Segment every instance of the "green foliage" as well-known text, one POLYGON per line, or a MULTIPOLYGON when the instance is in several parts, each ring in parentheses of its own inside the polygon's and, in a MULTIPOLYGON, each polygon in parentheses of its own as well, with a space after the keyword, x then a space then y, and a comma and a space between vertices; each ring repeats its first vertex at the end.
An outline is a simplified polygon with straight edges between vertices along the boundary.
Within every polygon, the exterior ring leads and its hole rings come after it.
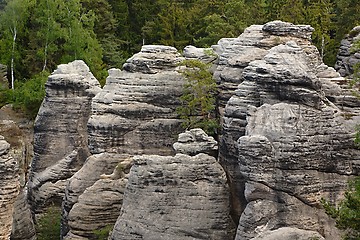
POLYGON ((216 100, 215 96, 217 88, 216 83, 209 69, 211 65, 202 62, 198 60, 186 60, 181 63, 181 65, 187 67, 180 72, 184 75, 187 81, 185 85, 183 94, 180 98, 182 105, 176 109, 181 118, 184 120, 183 127, 187 129, 199 127, 209 134, 214 135, 219 127, 218 119, 215 116, 215 106, 216 100))
POLYGON ((347 240, 360 240, 360 177, 356 177, 354 180, 349 183, 349 187, 345 194, 345 198, 338 206, 334 206, 326 200, 322 200, 323 205, 327 214, 336 220, 337 227, 341 229, 345 230, 345 234, 344 239, 347 240))
POLYGON ((47 211, 38 219, 36 227, 37 236, 37 240, 50 240, 60 239, 60 229, 61 215, 61 211, 60 207, 52 206, 47 209, 47 211))
POLYGON ((15 90, 10 89, 6 89, 0 90, 1 95, 0 100, 0 106, 7 104, 12 104, 15 109, 20 110, 26 114, 30 119, 34 119, 36 117, 37 113, 45 95, 45 83, 49 74, 49 73, 45 72, 41 72, 41 73, 35 76, 31 79, 25 82, 17 81, 15 83, 15 90))
POLYGON ((113 226, 112 225, 108 225, 104 227, 97 230, 94 230, 93 232, 96 237, 96 239, 101 240, 107 240, 110 232, 113 228, 113 226))

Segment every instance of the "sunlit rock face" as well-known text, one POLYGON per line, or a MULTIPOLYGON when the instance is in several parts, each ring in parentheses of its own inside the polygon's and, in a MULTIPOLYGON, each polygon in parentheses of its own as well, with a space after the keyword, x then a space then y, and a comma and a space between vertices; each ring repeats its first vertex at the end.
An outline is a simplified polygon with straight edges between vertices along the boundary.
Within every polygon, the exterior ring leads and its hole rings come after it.
POLYGON ((202 239, 225 240, 234 238, 234 225, 229 214, 229 194, 225 173, 215 158, 202 152, 211 152, 216 146, 214 139, 207 136, 201 129, 194 129, 179 135, 179 141, 173 145, 182 145, 185 141, 189 149, 187 153, 183 148, 177 148, 183 153, 178 153, 174 156, 142 155, 133 157, 134 164, 130 171, 128 183, 125 190, 122 210, 111 235, 111 239, 179 239, 202 239))
POLYGON ((242 207, 236 239, 240 240, 255 238, 262 233, 286 226, 320 233, 326 239, 339 239, 340 235, 334 226, 334 222, 325 214, 320 202, 322 197, 334 201, 339 201, 346 188, 348 180, 353 176, 359 174, 360 167, 359 154, 353 143, 353 135, 358 116, 347 117, 348 111, 359 112, 360 102, 348 97, 341 101, 340 96, 349 95, 337 83, 341 78, 333 69, 313 60, 313 56, 302 46, 293 41, 288 42, 271 48, 261 60, 255 60, 249 63, 242 73, 243 80, 227 103, 224 114, 224 134, 233 138, 224 138, 222 147, 233 146, 236 158, 235 176, 239 176, 242 182, 239 201, 242 207), (347 105, 346 109, 340 105, 347 105))
MULTIPOLYGON (((228 175, 232 195, 233 213, 233 217, 238 220, 246 202, 242 194, 244 190, 244 182, 239 170, 238 163, 238 153, 236 143, 238 138, 244 134, 244 128, 240 126, 246 124, 246 112, 235 111, 234 116, 229 116, 225 111, 225 107, 231 97, 234 95, 238 85, 244 81, 243 71, 252 61, 262 59, 272 47, 285 43, 289 41, 293 41, 300 46, 310 56, 309 61, 312 65, 317 65, 320 61, 316 47, 311 44, 311 35, 313 28, 307 25, 296 25, 279 21, 275 21, 262 25, 254 25, 245 29, 244 33, 237 38, 229 39, 230 38, 222 39, 213 47, 219 55, 219 60, 217 68, 213 76, 217 80, 219 92, 218 99, 218 109, 222 126, 220 141, 220 148, 219 161, 225 169, 228 175)), ((251 90, 256 86, 251 83, 245 86, 249 90, 246 96, 246 100, 245 105, 250 104, 257 104, 259 96, 251 90)))
POLYGON ((41 106, 35 122, 34 131, 34 157, 31 166, 29 185, 29 200, 33 211, 38 212, 50 202, 59 202, 63 199, 66 182, 74 173, 80 169, 86 159, 89 155, 87 140, 87 124, 91 110, 91 100, 101 89, 99 84, 83 61, 78 60, 67 64, 61 65, 50 75, 46 84, 46 96, 41 106))
POLYGON ((358 26, 353 28, 350 32, 341 42, 339 50, 337 57, 337 62, 336 60, 335 68, 343 77, 348 76, 354 73, 354 66, 358 63, 360 62, 360 52, 354 44, 358 41, 360 40, 360 26, 358 26))
POLYGON ((13 216, 14 208, 14 204, 19 191, 20 183, 19 184, 18 166, 16 160, 9 154, 10 144, 4 140, 4 137, 0 135, 0 239, 9 239, 12 231, 13 216))
POLYGON ((183 92, 184 79, 179 71, 179 64, 183 59, 175 48, 166 46, 157 46, 150 45, 143 46, 141 52, 137 53, 124 64, 124 70, 122 71, 115 69, 110 70, 106 84, 103 89, 93 100, 92 114, 88 124, 89 138, 89 146, 92 153, 111 152, 133 154, 163 154, 168 155, 173 153, 171 146, 176 138, 177 134, 181 132, 180 121, 177 116, 176 109, 180 104, 179 98, 183 92))

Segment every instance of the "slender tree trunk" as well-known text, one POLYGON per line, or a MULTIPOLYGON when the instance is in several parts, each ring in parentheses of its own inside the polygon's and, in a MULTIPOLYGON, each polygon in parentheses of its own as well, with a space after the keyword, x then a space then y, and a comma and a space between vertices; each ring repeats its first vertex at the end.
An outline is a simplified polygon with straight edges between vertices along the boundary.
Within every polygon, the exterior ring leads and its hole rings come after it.
POLYGON ((17 31, 16 27, 14 27, 13 32, 13 40, 12 49, 11 66, 11 88, 14 89, 14 65, 15 51, 15 47, 17 35, 17 31))
POLYGON ((321 50, 321 57, 322 61, 324 58, 325 44, 325 40, 324 35, 322 35, 321 50))

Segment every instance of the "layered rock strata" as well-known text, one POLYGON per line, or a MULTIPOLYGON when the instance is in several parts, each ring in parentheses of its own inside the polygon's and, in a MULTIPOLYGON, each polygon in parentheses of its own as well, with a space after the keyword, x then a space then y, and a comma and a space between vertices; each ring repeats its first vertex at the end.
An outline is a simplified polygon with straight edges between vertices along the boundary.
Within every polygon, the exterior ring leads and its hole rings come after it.
POLYGON ((10 145, 7 141, 5 141, 3 136, 0 135, 0 239, 9 239, 12 231, 13 216, 14 208, 14 204, 19 191, 20 184, 19 182, 18 167, 17 163, 15 159, 9 155, 10 145))
POLYGON ((29 184, 29 198, 33 212, 38 212, 51 201, 56 202, 62 199, 67 181, 73 174, 79 170, 89 155, 87 140, 87 124, 91 110, 91 100, 101 89, 99 84, 83 61, 78 60, 68 64, 59 65, 57 69, 50 75, 46 84, 46 96, 41 106, 35 122, 34 131, 34 157, 31 166, 31 170, 29 184))
POLYGON ((180 105, 179 98, 182 94, 184 81, 182 75, 178 71, 178 65, 183 59, 175 48, 166 46, 156 46, 148 45, 142 47, 141 52, 137 53, 124 64, 124 70, 122 71, 115 69, 110 70, 106 84, 103 89, 93 100, 93 105, 92 114, 88 124, 89 134, 89 146, 92 153, 110 152, 132 154, 163 154, 168 155, 173 153, 171 146, 177 134, 181 132, 180 121, 177 117, 176 108, 180 105))
MULTIPOLYGON (((342 109, 325 96, 334 94, 332 100, 344 93, 339 86, 330 79, 340 79, 333 69, 325 67, 320 62, 318 67, 313 65, 312 58, 305 49, 294 42, 288 42, 287 44, 274 47, 260 60, 252 61, 244 70, 242 74, 244 80, 227 103, 224 120, 224 132, 229 128, 239 135, 236 147, 239 175, 243 178, 244 188, 242 193, 245 198, 246 206, 240 217, 236 239, 251 239, 264 232, 287 226, 317 232, 327 239, 339 239, 340 235, 334 226, 334 222, 324 212, 319 201, 322 197, 335 201, 339 201, 351 176, 359 174, 360 166, 359 151, 354 147, 353 136, 356 122, 360 120, 357 115, 350 119, 344 116, 342 109)), ((356 108, 360 107, 358 100, 356 108)))
POLYGON ((129 155, 111 154, 103 153, 90 156, 82 168, 70 179, 66 188, 66 192, 63 204, 62 223, 61 233, 64 239, 71 239, 96 238, 96 230, 100 230, 106 228, 112 228, 118 217, 122 204, 124 189, 127 182, 127 177, 131 164, 131 159, 129 155))
POLYGON ((337 57, 337 60, 335 65, 335 69, 344 77, 353 74, 355 65, 360 62, 360 51, 356 48, 354 44, 358 41, 360 40, 360 26, 358 26, 353 28, 350 32, 341 42, 339 50, 337 57))
MULTIPOLYGON (((194 153, 193 148, 189 148, 189 152, 179 153, 174 156, 165 156, 151 155, 133 156, 134 164, 130 171, 128 183, 125 191, 122 210, 111 235, 111 239, 155 239, 159 240, 164 239, 215 239, 233 239, 234 226, 229 215, 229 205, 228 188, 224 171, 215 158, 203 153, 192 156, 186 155, 194 153)), ((182 143, 184 138, 193 138, 194 134, 208 137, 204 132, 199 130, 186 132, 178 137, 182 143)), ((213 150, 213 145, 214 140, 209 138, 209 147, 202 148, 206 151, 213 150)), ((198 141, 193 141, 195 147, 198 141)), ((201 138, 200 142, 205 141, 201 138)))
MULTIPOLYGON (((310 65, 315 67, 321 62, 316 47, 311 44, 311 35, 313 28, 307 25, 292 25, 294 24, 279 21, 275 21, 262 25, 254 25, 247 28, 238 38, 232 39, 224 39, 219 41, 218 45, 212 47, 219 53, 219 61, 217 69, 214 74, 219 86, 219 114, 221 118, 222 128, 220 139, 220 149, 219 160, 226 171, 229 179, 233 205, 232 212, 233 217, 237 222, 244 207, 245 200, 242 193, 244 190, 244 180, 239 170, 238 159, 238 153, 236 143, 238 138, 244 135, 245 130, 242 126, 246 126, 246 111, 244 110, 248 104, 253 105, 260 105, 259 97, 262 93, 255 91, 256 86, 251 82, 242 86, 248 89, 243 102, 245 108, 237 108, 233 110, 234 117, 227 118, 228 114, 224 112, 225 106, 238 87, 238 85, 244 81, 243 71, 252 61, 262 59, 269 51, 273 47, 289 41, 293 41, 303 49, 309 57, 308 60, 310 65)), ((231 111, 231 102, 227 111, 231 111)))

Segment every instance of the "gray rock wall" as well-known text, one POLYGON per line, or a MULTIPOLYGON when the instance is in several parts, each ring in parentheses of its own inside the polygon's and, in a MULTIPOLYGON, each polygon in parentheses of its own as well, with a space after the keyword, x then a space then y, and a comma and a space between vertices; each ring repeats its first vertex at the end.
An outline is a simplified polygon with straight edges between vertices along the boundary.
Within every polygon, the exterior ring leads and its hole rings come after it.
POLYGON ((136 54, 124 64, 124 71, 114 69, 109 71, 109 76, 103 89, 93 100, 92 114, 88 124, 89 134, 89 146, 92 153, 110 152, 132 154, 163 154, 168 155, 173 153, 171 146, 175 141, 177 134, 181 132, 180 122, 177 116, 176 109, 179 105, 179 98, 182 94, 184 81, 182 76, 178 71, 178 65, 183 59, 175 48, 166 46, 151 46, 143 46, 141 52, 136 54))
POLYGON ((354 44, 355 42, 360 40, 360 26, 358 26, 353 28, 350 32, 341 42, 335 65, 335 69, 344 77, 353 74, 354 70, 354 65, 360 62, 360 51, 354 48, 354 44))
MULTIPOLYGON (((251 239, 264 232, 285 226, 317 232, 327 239, 340 239, 340 234, 334 226, 334 222, 326 215, 321 207, 320 199, 324 197, 335 202, 340 200, 351 176, 358 175, 360 170, 359 151, 354 147, 353 138, 355 124, 359 121, 359 117, 347 118, 344 114, 344 109, 336 105, 338 97, 348 94, 335 83, 342 78, 332 69, 320 64, 314 67, 311 56, 305 49, 294 42, 288 42, 287 44, 274 47, 260 60, 251 61, 242 74, 244 80, 227 103, 224 120, 224 136, 228 130, 238 134, 237 144, 231 145, 235 139, 224 138, 223 141, 231 141, 227 146, 233 146, 237 152, 238 173, 244 183, 242 193, 245 200, 245 207, 240 217, 236 239, 251 239)), ((358 100, 355 108, 357 112, 360 105, 358 100)))
POLYGON ((10 145, 7 141, 5 141, 3 136, 0 135, 0 239, 10 239, 10 237, 12 230, 14 204, 19 191, 20 184, 19 182, 18 167, 17 163, 15 159, 9 155, 10 145))
POLYGON ((83 61, 75 61, 65 65, 59 65, 57 69, 50 75, 46 84, 46 96, 41 106, 35 122, 34 131, 34 157, 31 166, 31 170, 29 182, 29 200, 33 211, 38 212, 51 201, 59 202, 63 199, 67 179, 80 169, 89 154, 87 140, 87 123, 91 109, 91 100, 100 90, 100 86, 83 61))
MULTIPOLYGON (((230 208, 228 190, 225 173, 215 158, 203 153, 192 156, 180 153, 173 156, 143 155, 134 157, 134 164, 130 171, 128 183, 125 190, 122 210, 111 235, 111 239, 144 239, 148 240, 175 239, 181 240, 190 239, 234 239, 234 226, 229 214, 230 208)), ((197 136, 202 136, 206 135, 202 130, 196 130, 187 132, 179 136, 180 141, 197 136)), ((208 139, 208 147, 203 147, 204 151, 213 150, 213 139, 208 139)), ((189 154, 194 154, 193 150, 189 147, 189 154)), ((192 145, 197 146, 196 139, 192 145)), ((199 139, 199 142, 204 142, 204 139, 199 139)))
MULTIPOLYGON (((260 97, 267 92, 256 91, 257 87, 253 81, 244 81, 243 71, 252 61, 263 59, 272 47, 291 41, 295 42, 298 45, 307 53, 309 66, 314 67, 321 63, 316 47, 311 44, 311 34, 314 29, 307 25, 296 25, 279 21, 275 21, 262 25, 253 25, 246 29, 238 38, 230 39, 220 40, 218 45, 214 47, 219 54, 219 64, 213 76, 217 79, 219 90, 219 114, 221 118, 222 128, 221 134, 219 142, 220 146, 219 160, 226 171, 229 180, 232 197, 232 214, 236 222, 239 218, 241 213, 244 209, 246 201, 243 196, 244 186, 244 179, 239 170, 238 160, 237 139, 245 134, 245 130, 247 113, 246 109, 247 105, 259 106, 264 102, 260 97), (242 101, 240 102, 237 97, 231 98, 234 95, 241 95, 242 101), (242 83, 242 92, 239 92, 238 87, 242 83)), ((283 89, 282 91, 286 95, 287 89, 283 89)), ((282 69, 291 73, 291 70, 282 69)))

